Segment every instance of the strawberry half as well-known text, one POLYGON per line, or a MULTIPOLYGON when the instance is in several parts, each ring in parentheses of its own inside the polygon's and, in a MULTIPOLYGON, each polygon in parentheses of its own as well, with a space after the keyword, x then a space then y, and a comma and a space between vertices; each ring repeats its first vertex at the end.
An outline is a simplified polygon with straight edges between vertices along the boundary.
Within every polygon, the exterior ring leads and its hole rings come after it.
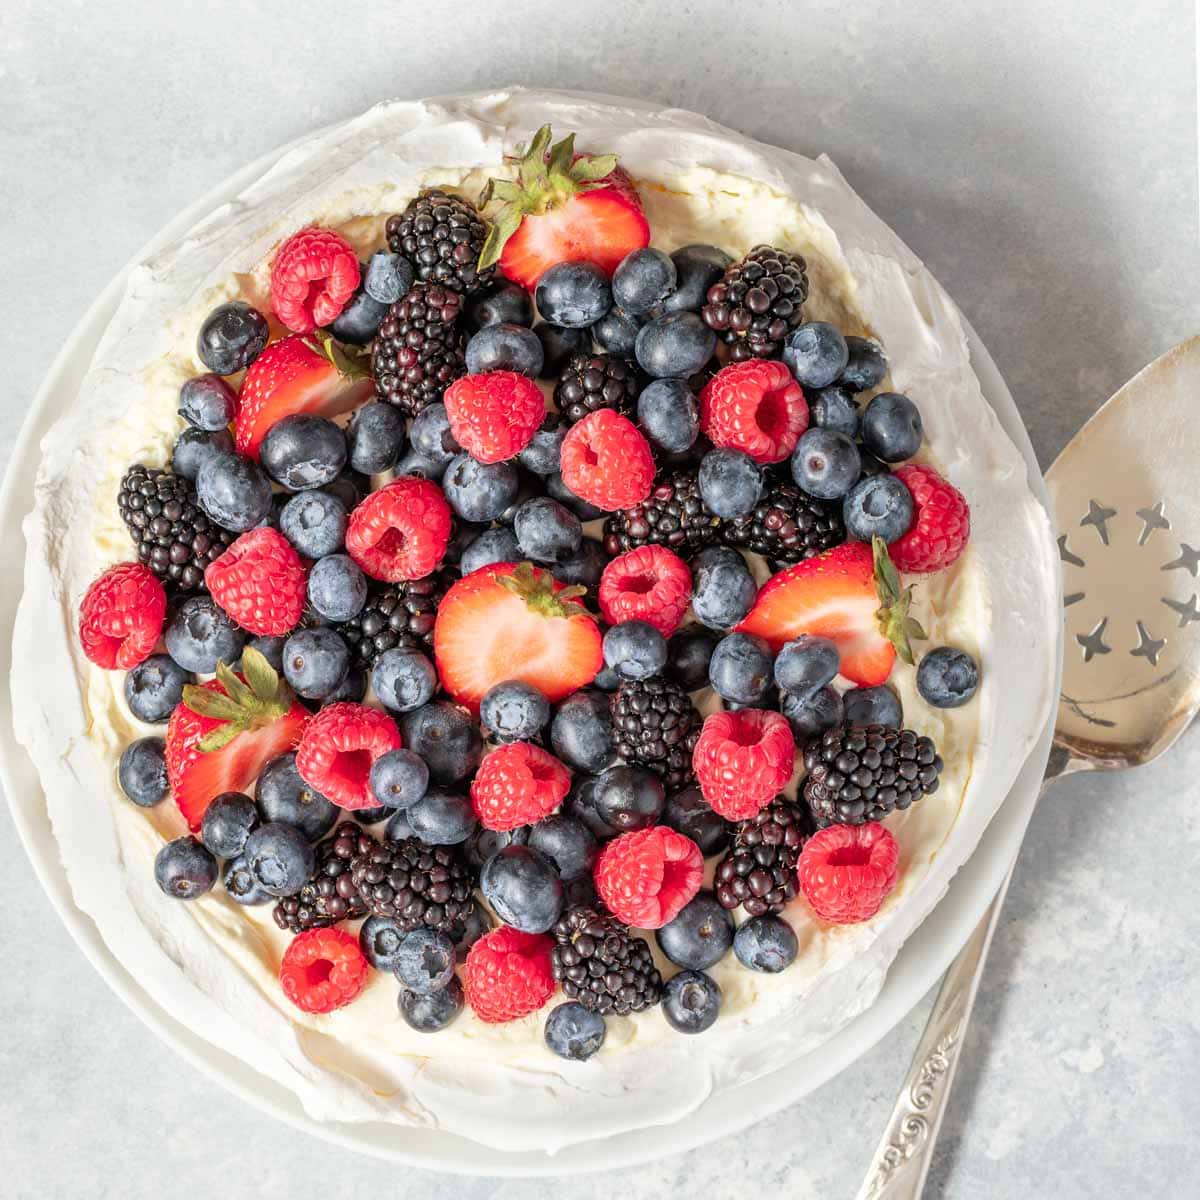
POLYGON ((908 613, 912 589, 902 589, 884 543, 876 537, 874 548, 862 542, 849 542, 778 573, 760 590, 753 609, 735 629, 764 637, 775 651, 801 634, 822 635, 838 645, 841 675, 860 686, 874 686, 887 681, 898 652, 905 661, 912 662, 909 638, 926 636, 908 613))
POLYGON ((559 262, 583 260, 593 262, 610 275, 629 252, 649 245, 650 230, 636 189, 613 155, 593 156, 574 152, 574 133, 552 146, 550 125, 540 127, 527 150, 518 160, 518 181, 491 179, 481 198, 481 208, 494 199, 504 204, 492 217, 492 226, 478 262, 480 271, 498 262, 504 275, 532 292, 543 272, 559 262))
POLYGON ((306 413, 330 417, 349 411, 364 401, 371 392, 373 384, 367 372, 323 331, 308 335, 292 335, 269 345, 247 370, 241 389, 235 428, 236 452, 258 461, 260 443, 272 426, 288 415, 306 413))
POLYGON ((586 589, 559 584, 547 571, 523 563, 493 565, 479 569, 455 583, 446 594, 438 610, 434 632, 434 651, 440 678, 448 694, 477 713, 482 696, 496 683, 511 680, 527 681, 554 703, 591 682, 602 667, 601 636, 595 622, 576 599, 586 589))
POLYGON ((198 831, 206 808, 215 797, 229 791, 250 793, 264 765, 271 759, 296 747, 311 714, 290 696, 264 657, 251 647, 243 653, 244 679, 224 664, 218 664, 217 677, 204 684, 185 686, 183 699, 170 716, 166 737, 166 762, 172 794, 192 833, 198 831))

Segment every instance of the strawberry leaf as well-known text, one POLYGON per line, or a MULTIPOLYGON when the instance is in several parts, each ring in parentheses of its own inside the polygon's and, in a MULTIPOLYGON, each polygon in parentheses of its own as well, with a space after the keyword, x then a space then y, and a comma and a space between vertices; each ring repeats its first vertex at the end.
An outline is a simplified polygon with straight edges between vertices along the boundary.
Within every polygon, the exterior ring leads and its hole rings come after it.
POLYGON ((595 183, 607 178, 616 169, 618 161, 615 155, 608 154, 596 156, 584 156, 574 163, 569 172, 572 181, 583 184, 590 183, 595 183))
POLYGON ((575 135, 572 131, 552 148, 547 166, 548 174, 552 177, 556 175, 568 175, 574 156, 574 143, 575 135))
POLYGON ((242 708, 228 696, 216 691, 196 685, 186 685, 183 690, 183 702, 187 708, 198 715, 225 722, 239 720, 242 715, 242 708))
POLYGON ((306 342, 312 349, 330 362, 344 379, 361 379, 369 377, 368 356, 361 348, 345 346, 338 342, 324 329, 315 331, 316 344, 306 342))
POLYGON ((197 744, 197 748, 203 753, 213 753, 222 749, 230 743, 244 728, 240 723, 231 721, 212 729, 202 737, 197 744))
POLYGON ((246 646, 242 656, 242 667, 246 680, 256 697, 261 701, 269 703, 277 698, 279 691, 279 676, 262 653, 252 646, 246 646))
POLYGON ((240 713, 256 700, 253 690, 225 663, 219 662, 216 669, 216 677, 218 681, 225 689, 228 696, 236 705, 240 713))
POLYGON ((876 613, 879 630, 895 646, 897 654, 904 663, 911 665, 915 662, 911 640, 924 640, 927 636, 919 622, 908 614, 913 598, 913 586, 904 587, 883 539, 877 536, 872 539, 875 581, 880 606, 876 613))

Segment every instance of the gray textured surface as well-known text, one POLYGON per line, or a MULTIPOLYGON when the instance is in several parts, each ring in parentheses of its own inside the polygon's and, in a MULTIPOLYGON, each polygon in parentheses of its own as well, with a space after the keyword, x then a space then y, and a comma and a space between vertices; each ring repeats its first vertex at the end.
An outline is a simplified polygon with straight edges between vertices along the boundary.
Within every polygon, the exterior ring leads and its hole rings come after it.
MULTIPOLYGON (((5 456, 43 371, 87 303, 136 249, 190 199, 272 146, 391 95, 420 96, 518 81, 642 95, 697 110, 762 139, 807 152, 828 151, 857 188, 931 266, 974 323, 1009 382, 1044 463, 1119 384, 1158 353, 1200 328, 1193 7, 1185 0, 1140 5, 1016 0, 1001 6, 871 3, 749 4, 732 25, 728 2, 477 5, 395 3, 197 3, 7 0, 0 15, 0 332, 5 370, 0 399, 0 457, 5 456)), ((1198 1049, 1195 781, 1200 741, 1192 734, 1165 761, 1124 778, 1067 780, 1035 816, 1004 916, 929 1191, 938 1197, 1153 1197, 1191 1194, 1200 1164, 1192 1112, 1198 1049)), ((443 1197, 545 1200, 564 1191, 560 1182, 466 1181, 342 1160, 260 1116, 189 1070, 106 990, 44 904, 6 814, 0 813, 0 908, 6 937, 0 981, 0 1193, 6 1197, 208 1196, 245 1190, 269 1197, 307 1194, 318 1177, 331 1198, 391 1191, 413 1200, 443 1197)), ((852 1196, 924 1018, 924 1005, 872 1052, 814 1096, 739 1137, 647 1169, 569 1184, 578 1200, 621 1193, 642 1200, 669 1194, 852 1196)))

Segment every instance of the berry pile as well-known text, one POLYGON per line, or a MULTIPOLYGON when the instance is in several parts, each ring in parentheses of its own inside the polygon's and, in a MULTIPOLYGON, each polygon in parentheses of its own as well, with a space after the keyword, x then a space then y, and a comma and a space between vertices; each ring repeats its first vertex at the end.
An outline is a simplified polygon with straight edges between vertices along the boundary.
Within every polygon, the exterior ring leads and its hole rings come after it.
MULTIPOLYGON (((466 1006, 484 1023, 516 1020, 565 995, 544 1022, 546 1045, 565 1058, 588 1058, 603 1045, 607 1018, 660 1005, 673 1029, 698 1034, 718 1018, 721 990, 706 972, 731 950, 746 970, 782 971, 799 943, 786 916, 835 923, 870 919, 895 885, 900 851, 884 820, 936 790, 943 764, 931 739, 907 728, 888 677, 925 634, 911 614, 914 576, 950 568, 970 537, 967 501, 917 454, 925 436, 916 404, 881 387, 888 367, 879 344, 803 318, 810 280, 804 258, 782 247, 757 246, 739 260, 712 245, 657 250, 634 184, 612 156, 581 153, 539 129, 510 179, 493 181, 479 201, 433 187, 381 222, 366 261, 339 230, 308 227, 287 238, 270 261, 272 320, 241 300, 219 305, 199 329, 196 354, 205 369, 181 387, 182 428, 168 466, 130 465, 116 497, 131 547, 81 598, 79 642, 97 667, 123 671, 132 716, 163 731, 133 740, 119 759, 118 782, 135 805, 176 804, 182 835, 161 847, 154 874, 165 895, 190 902, 221 886, 238 905, 267 905, 291 941, 279 966, 280 988, 302 1012, 325 1013, 349 1003, 379 974, 396 977, 400 1017, 421 1033, 446 1028, 466 1006), (665 980, 643 930, 677 971, 665 980), (712 891, 703 889, 705 855, 717 860, 712 891), (791 800, 798 759, 808 774, 791 800)), ((935 647, 921 661, 917 691, 934 708, 969 703, 979 667, 961 648, 935 647)))

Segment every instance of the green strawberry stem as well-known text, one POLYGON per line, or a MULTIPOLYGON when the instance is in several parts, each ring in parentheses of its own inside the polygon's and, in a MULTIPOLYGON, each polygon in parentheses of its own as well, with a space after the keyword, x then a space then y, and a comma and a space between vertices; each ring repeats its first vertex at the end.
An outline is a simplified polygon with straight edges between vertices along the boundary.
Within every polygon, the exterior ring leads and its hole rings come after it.
POLYGON ((531 562, 523 562, 516 565, 510 574, 494 576, 501 586, 522 598, 530 609, 545 617, 552 618, 569 618, 587 613, 578 599, 586 594, 587 589, 581 585, 572 585, 555 590, 555 581, 551 572, 534 567, 531 562))
POLYGON ((913 586, 904 587, 883 539, 875 535, 872 541, 876 590, 880 603, 876 616, 880 632, 894 645, 900 659, 911 666, 915 661, 910 641, 926 639, 927 635, 921 625, 909 612, 913 596, 913 586))
POLYGON ((290 707, 291 698, 286 689, 281 687, 278 675, 264 656, 253 647, 246 647, 241 658, 245 682, 226 663, 217 663, 216 677, 226 693, 196 685, 186 685, 183 691, 183 703, 194 713, 220 722, 200 739, 198 747, 203 754, 221 750, 241 733, 267 727, 286 714, 290 707))

